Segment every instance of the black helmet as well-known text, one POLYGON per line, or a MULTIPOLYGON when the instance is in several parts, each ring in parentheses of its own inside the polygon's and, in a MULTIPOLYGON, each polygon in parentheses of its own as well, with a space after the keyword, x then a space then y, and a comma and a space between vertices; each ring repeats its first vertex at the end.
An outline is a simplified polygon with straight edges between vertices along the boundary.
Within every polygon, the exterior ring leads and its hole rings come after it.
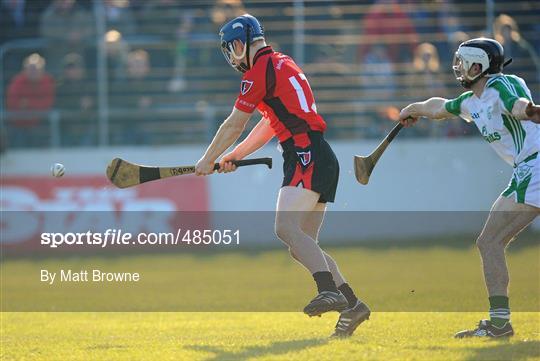
POLYGON ((503 68, 504 61, 504 50, 501 44, 497 41, 493 39, 485 38, 476 38, 464 42, 459 46, 468 47, 474 47, 479 48, 485 51, 488 56, 489 60, 489 69, 482 69, 482 71, 488 70, 487 74, 494 74, 502 72, 503 68))
POLYGON ((456 78, 464 87, 469 87, 485 75, 492 74, 496 74, 502 72, 503 68, 511 62, 511 59, 504 61, 504 50, 501 44, 497 40, 486 38, 476 38, 464 42, 459 46, 455 54, 453 67, 456 78), (468 74, 471 67, 475 62, 481 66, 481 73, 471 78, 468 74))

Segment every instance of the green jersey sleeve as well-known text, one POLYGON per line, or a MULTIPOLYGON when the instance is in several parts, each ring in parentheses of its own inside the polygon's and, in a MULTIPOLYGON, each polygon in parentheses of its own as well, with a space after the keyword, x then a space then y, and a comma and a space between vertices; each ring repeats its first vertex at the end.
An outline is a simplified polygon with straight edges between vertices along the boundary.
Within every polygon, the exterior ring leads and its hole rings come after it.
POLYGON ((458 97, 457 98, 446 101, 445 106, 446 111, 454 115, 459 116, 463 113, 462 108, 462 104, 464 100, 472 96, 474 92, 470 91, 467 91, 462 94, 458 97))
POLYGON ((504 75, 496 78, 492 81, 488 81, 487 86, 494 89, 498 92, 500 101, 502 105, 507 112, 511 113, 515 103, 520 97, 530 99, 529 95, 522 85, 517 79, 517 77, 505 76, 504 75))

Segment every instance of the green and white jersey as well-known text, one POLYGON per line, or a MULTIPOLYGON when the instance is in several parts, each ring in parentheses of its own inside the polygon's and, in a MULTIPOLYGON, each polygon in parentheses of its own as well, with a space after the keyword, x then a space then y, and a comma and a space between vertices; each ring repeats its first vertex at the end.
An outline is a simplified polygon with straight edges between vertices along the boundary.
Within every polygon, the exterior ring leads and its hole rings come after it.
POLYGON ((447 111, 468 121, 474 121, 484 138, 506 162, 513 166, 535 153, 540 151, 540 125, 529 121, 520 121, 511 114, 515 101, 520 98, 525 98, 531 100, 531 94, 524 80, 514 75, 499 74, 490 78, 487 82, 480 99, 471 91, 465 92, 457 98, 447 101, 445 107, 447 111))

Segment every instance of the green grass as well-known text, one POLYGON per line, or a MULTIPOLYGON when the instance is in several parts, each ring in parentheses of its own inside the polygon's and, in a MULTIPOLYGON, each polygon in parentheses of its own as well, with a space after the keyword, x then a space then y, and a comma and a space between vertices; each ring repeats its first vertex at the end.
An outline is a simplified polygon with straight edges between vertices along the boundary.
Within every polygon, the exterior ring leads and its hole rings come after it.
MULTIPOLYGON (((0 296, 3 311, 281 311, 297 311, 302 309, 308 299, 314 296, 314 285, 311 275, 290 257, 284 249, 253 253, 237 252, 193 254, 182 253, 107 257, 103 256, 42 259, 15 259, 2 262, 2 292, 0 296), (80 270, 98 268, 108 271, 141 272, 141 281, 135 284, 71 283, 57 283, 50 285, 40 282, 40 269, 55 271, 61 269, 80 270)), ((473 248, 449 248, 439 246, 429 247, 379 249, 354 247, 328 249, 357 293, 376 311, 484 311, 486 307, 485 289, 478 252, 473 248)), ((540 246, 529 246, 509 252, 508 257, 511 279, 512 311, 540 311, 540 246)))
POLYGON ((327 337, 335 322, 336 315, 326 314, 322 318, 310 319, 299 313, 262 313, 247 312, 243 313, 6 313, 2 314, 3 330, 1 360, 10 360, 298 360, 532 360, 540 358, 539 313, 516 313, 513 317, 517 333, 511 340, 456 340, 451 337, 455 331, 474 324, 484 314, 438 313, 374 313, 370 321, 361 326, 354 337, 344 340, 331 340, 327 337))
POLYGON ((388 248, 346 247, 329 249, 358 293, 374 310, 371 320, 363 325, 353 337, 347 340, 328 340, 338 315, 332 313, 313 320, 298 312, 315 293, 311 275, 290 259, 284 249, 259 252, 230 252, 214 254, 163 254, 108 257, 103 256, 33 259, 5 259, 2 263, 2 309, 1 320, 1 360, 366 360, 540 360, 540 245, 511 248, 508 257, 511 279, 512 320, 517 333, 510 341, 476 340, 456 340, 451 337, 456 331, 474 326, 479 319, 486 316, 487 301, 478 252, 473 248, 422 247, 388 248), (102 284, 63 284, 48 286, 39 283, 39 270, 45 268, 89 268, 141 272, 142 281, 134 285, 102 284), (14 312, 19 310, 34 311, 62 310, 107 311, 135 311, 130 312, 14 312))

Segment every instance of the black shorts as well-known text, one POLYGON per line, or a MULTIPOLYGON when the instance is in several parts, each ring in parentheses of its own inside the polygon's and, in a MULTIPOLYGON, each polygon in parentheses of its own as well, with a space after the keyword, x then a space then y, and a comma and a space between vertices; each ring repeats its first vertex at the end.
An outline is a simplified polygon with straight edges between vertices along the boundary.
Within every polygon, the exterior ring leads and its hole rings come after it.
POLYGON ((309 132, 300 146, 291 138, 282 143, 284 163, 283 165, 284 177, 282 186, 302 187, 313 191, 320 194, 319 203, 334 202, 339 176, 339 163, 333 151, 320 132, 309 132))

